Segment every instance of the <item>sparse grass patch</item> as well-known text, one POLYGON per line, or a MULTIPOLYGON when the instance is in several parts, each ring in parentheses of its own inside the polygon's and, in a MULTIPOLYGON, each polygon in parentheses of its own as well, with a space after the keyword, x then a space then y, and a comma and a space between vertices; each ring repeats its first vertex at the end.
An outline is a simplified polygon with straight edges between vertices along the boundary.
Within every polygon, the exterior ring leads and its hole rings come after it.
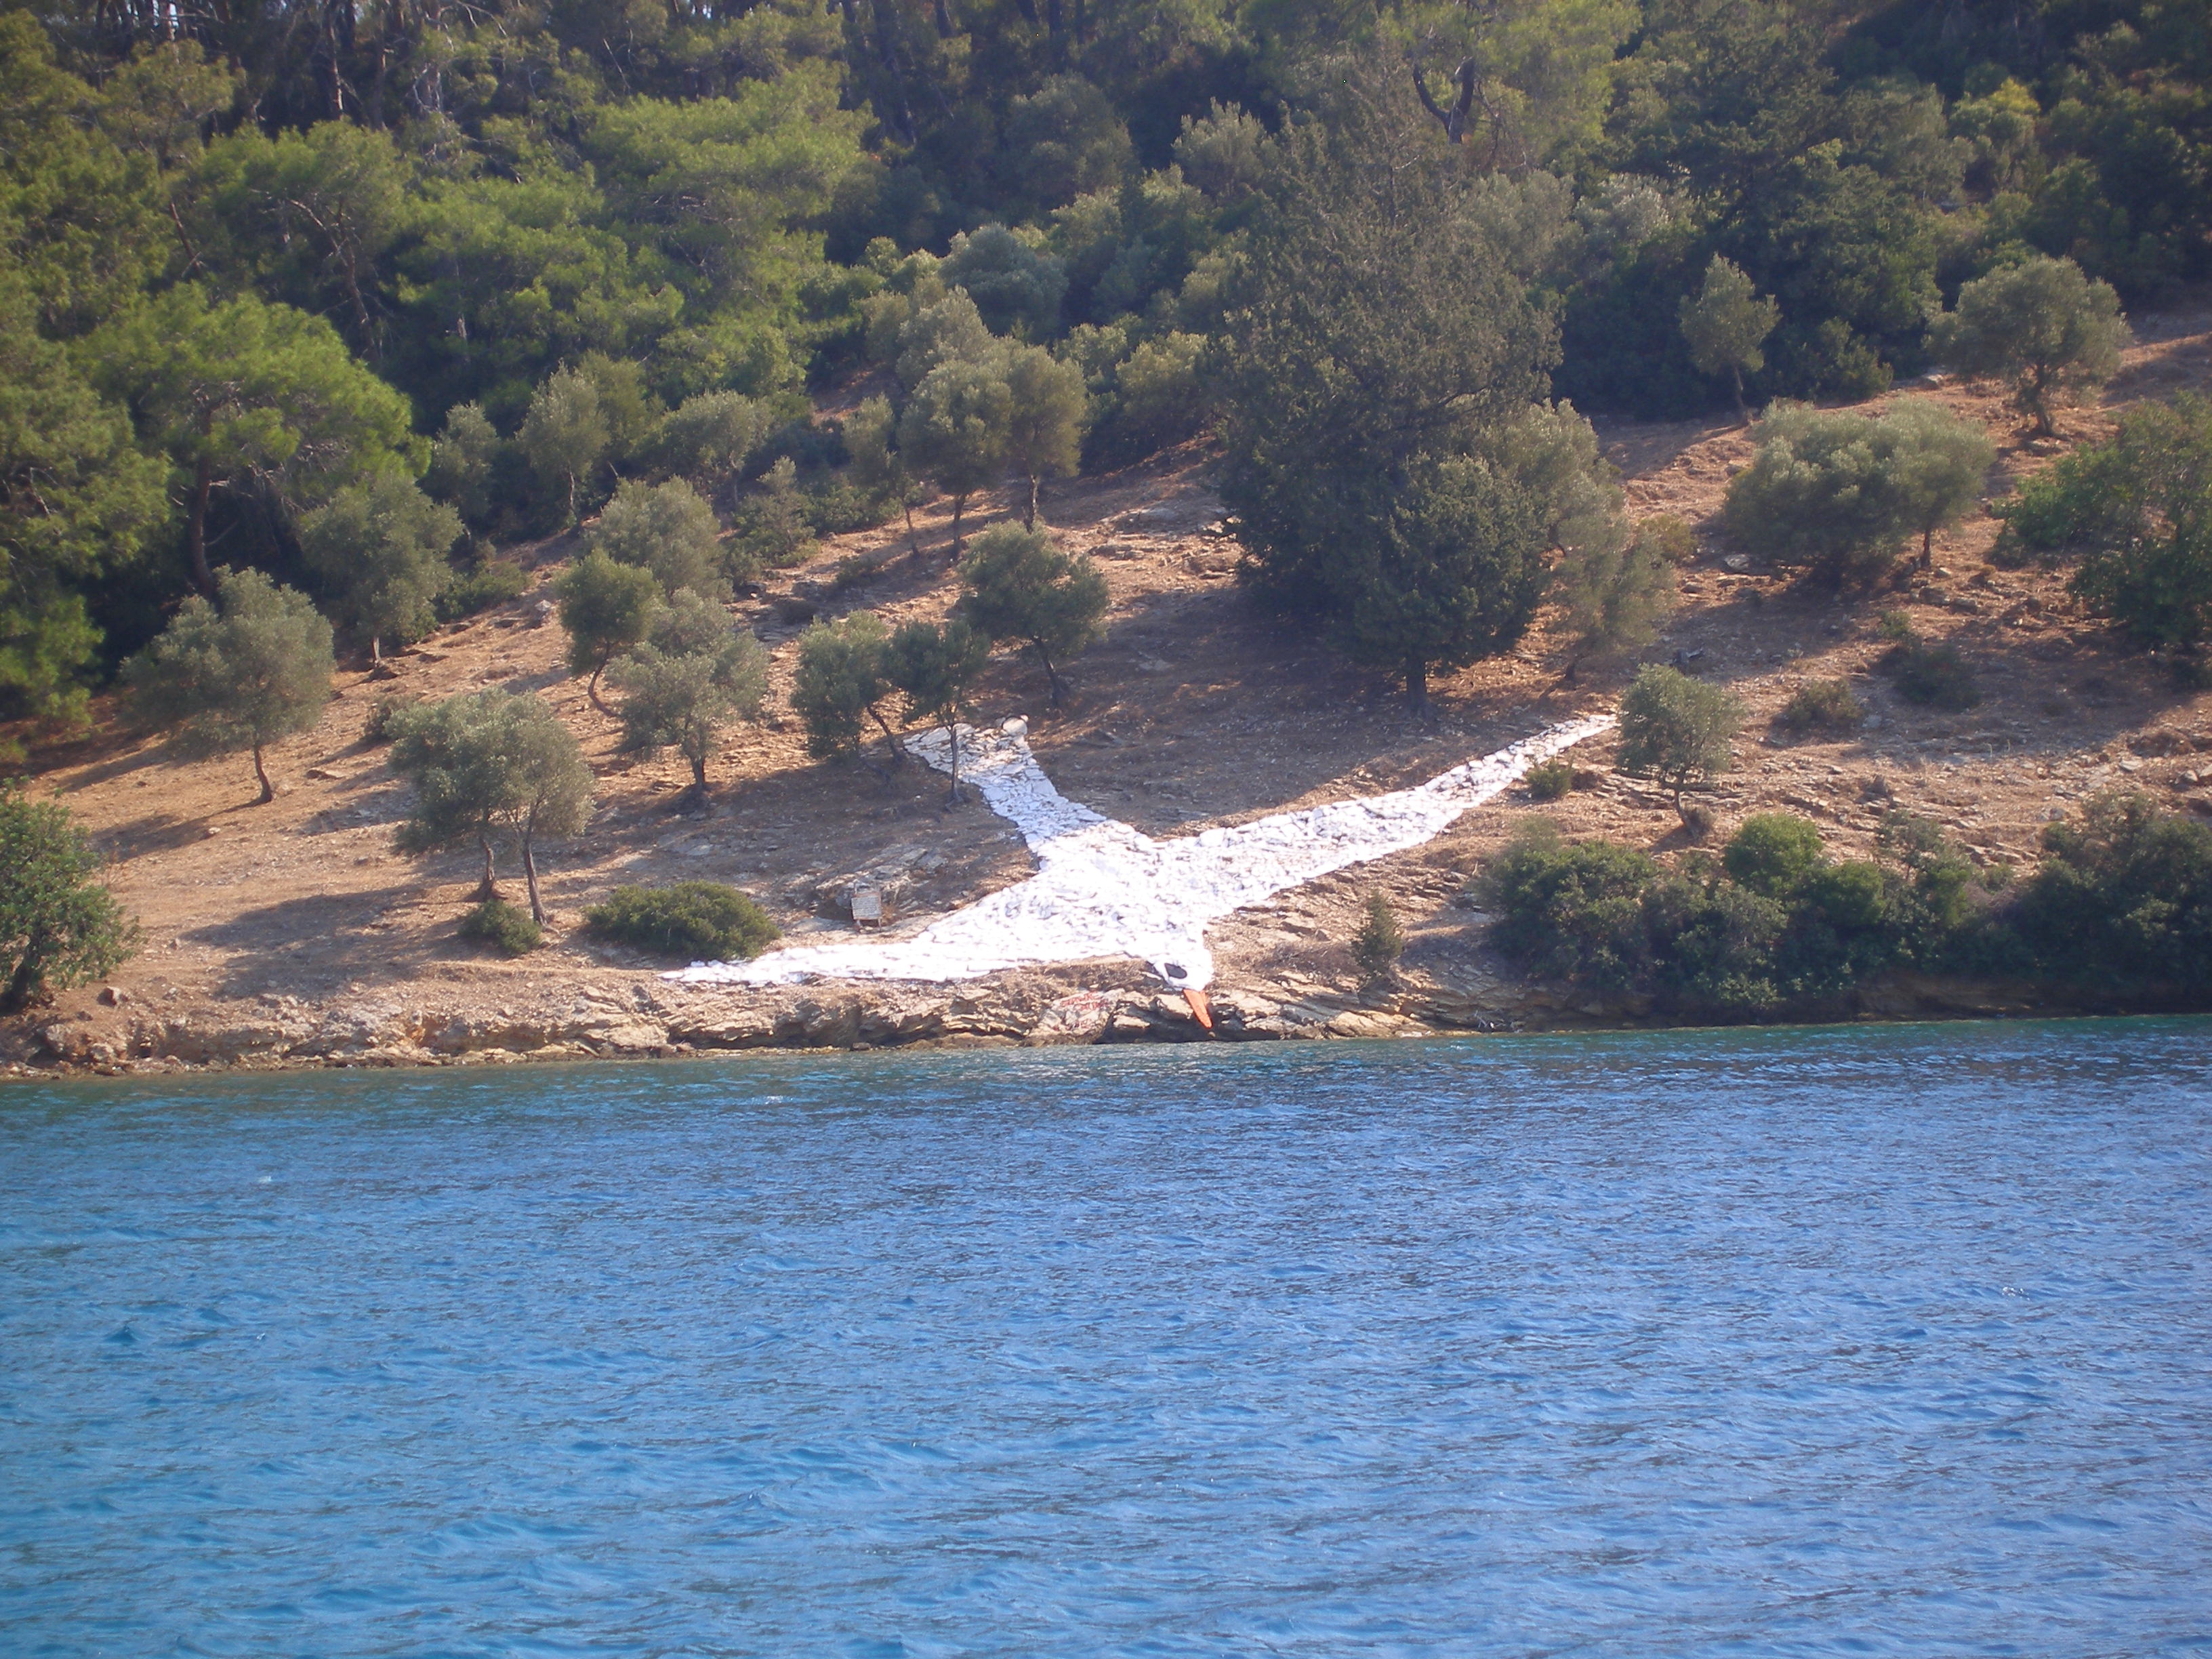
POLYGON ((699 960, 750 959, 781 935, 778 928, 750 897, 726 884, 684 882, 661 888, 618 887, 603 902, 586 912, 588 926, 604 937, 655 953, 699 960))

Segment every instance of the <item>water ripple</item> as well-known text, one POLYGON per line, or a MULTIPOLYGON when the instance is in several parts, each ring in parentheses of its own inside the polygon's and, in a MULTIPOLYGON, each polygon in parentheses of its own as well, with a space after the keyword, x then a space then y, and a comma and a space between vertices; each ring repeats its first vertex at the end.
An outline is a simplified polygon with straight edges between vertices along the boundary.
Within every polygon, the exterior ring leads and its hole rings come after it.
POLYGON ((2163 1655, 2212 1647, 2212 1052, 2203 1021, 1673 1035, 1431 1044, 795 1059, 617 1069, 224 1079, 14 1090, 0 1104, 0 1626, 11 1654, 929 1656, 2163 1655))

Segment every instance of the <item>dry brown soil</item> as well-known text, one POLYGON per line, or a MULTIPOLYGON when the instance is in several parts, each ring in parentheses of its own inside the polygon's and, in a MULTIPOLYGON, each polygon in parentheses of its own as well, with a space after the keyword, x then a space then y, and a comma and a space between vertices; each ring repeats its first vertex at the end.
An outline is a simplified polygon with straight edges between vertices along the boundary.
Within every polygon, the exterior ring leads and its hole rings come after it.
MULTIPOLYGON (((892 1012, 871 1024, 841 992, 691 992, 667 986, 655 962, 597 943, 581 927, 583 909, 617 884, 708 878, 741 885, 793 937, 849 927, 834 904, 843 881, 865 874, 892 883, 905 928, 1023 876, 1032 866, 1016 834, 978 804, 947 808, 942 776, 913 766, 812 763, 785 702, 804 608, 828 616, 865 606, 891 622, 942 615, 953 599, 944 511, 917 513, 918 554, 901 525, 837 538, 738 609, 773 653, 768 718, 733 733, 714 763, 711 811, 682 817, 683 763, 620 755, 617 728, 565 674, 543 586, 574 549, 568 538, 526 549, 539 588, 394 659, 395 679, 345 669, 319 726, 270 751, 279 799, 259 807, 245 757, 179 765, 106 708, 89 737, 33 756, 38 787, 57 791, 113 859, 112 886, 143 924, 146 948, 107 984, 68 994, 13 1029, 15 1059, 46 1064, 59 1052, 109 1069, 187 1060, 422 1060, 434 1054, 664 1051, 673 1043, 1008 1039, 1046 1029, 1094 1036, 1114 1005, 1084 990, 1152 994, 1133 964, 1092 964, 977 987, 861 993, 892 1012), (542 695, 573 725, 601 780, 590 830, 544 856, 552 944, 519 963, 489 957, 454 936, 477 872, 472 856, 404 858, 392 842, 407 793, 362 727, 380 696, 441 696, 497 684, 542 695), (841 559, 889 553, 881 573, 830 594, 841 559)), ((2212 811, 2212 696, 2183 691, 2071 604, 2060 574, 1989 566, 1996 523, 1980 513, 1936 542, 1934 569, 1875 594, 1828 595, 1733 555, 1716 520, 1727 479, 1750 458, 1743 431, 1713 422, 1601 428, 1636 514, 1679 514, 1698 532, 1678 613, 1644 661, 1696 652, 1695 668, 1735 688, 1753 710, 1735 772, 1713 798, 1722 822, 1777 807, 1813 817, 1840 852, 1864 854, 1881 813, 1898 805, 1941 819, 1984 860, 2028 860, 2042 826, 2097 791, 2124 784, 2212 811), (1874 672, 1876 616, 1893 608, 1965 653, 1987 695, 1963 714, 1914 709, 1874 672), (1799 683, 1844 677, 1875 719, 1848 738, 1796 741, 1771 721, 1799 683)), ((1123 473, 1048 489, 1045 516, 1066 544, 1097 557, 1114 599, 1103 640, 1069 667, 1066 706, 1049 708, 1042 671, 1012 653, 996 660, 978 704, 985 720, 1026 714, 1037 756, 1066 795, 1159 835, 1412 783, 1576 711, 1607 707, 1635 663, 1588 664, 1565 685, 1563 643, 1541 626, 1519 651, 1439 683, 1431 718, 1410 720, 1387 684, 1262 617, 1241 594, 1202 453, 1183 453, 1123 473)), ((1650 787, 1610 774, 1602 740, 1574 757, 1604 781, 1547 806, 1516 792, 1427 847, 1302 888, 1216 929, 1221 996, 1277 1030, 1391 1030, 1387 1006, 1487 1026, 1574 1016, 1500 974, 1462 896, 1468 874, 1529 813, 1663 851, 1685 844, 1672 807, 1650 787), (1408 927, 1405 994, 1356 1017, 1348 941, 1367 893, 1388 893, 1408 927)), ((2063 418, 2067 441, 2101 435, 2127 404, 2212 384, 2212 304, 2203 297, 2144 319, 2103 404, 2063 418)), ((1899 387, 1983 419, 2002 447, 1990 499, 2066 447, 2029 439, 1996 389, 1940 383, 1899 387)), ((1011 489, 969 522, 1012 511, 1011 489)))

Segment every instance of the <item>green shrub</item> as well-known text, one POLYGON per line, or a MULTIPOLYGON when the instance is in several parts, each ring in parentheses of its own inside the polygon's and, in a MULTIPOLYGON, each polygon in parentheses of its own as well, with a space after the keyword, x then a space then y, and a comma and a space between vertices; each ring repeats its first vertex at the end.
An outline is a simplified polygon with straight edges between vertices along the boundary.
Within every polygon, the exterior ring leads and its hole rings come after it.
POLYGON ((2045 833, 2045 859, 2019 893, 2014 918, 2039 969, 2051 976, 2102 984, 2137 983, 2171 987, 2200 995, 2212 990, 2212 827, 2194 818, 2163 811, 2146 795, 2133 793, 2102 796, 2090 801, 2080 822, 2053 825, 2045 833))
POLYGON ((437 601, 437 614, 441 623, 456 621, 522 596, 531 587, 533 578, 520 564, 511 559, 495 557, 482 560, 468 570, 458 574, 437 601))
POLYGON ((1901 696, 1912 703, 1950 712, 1960 712, 1978 706, 1983 696, 1972 671, 1952 645, 1915 645, 1898 647, 1886 656, 1883 665, 1901 696))
POLYGON ((88 836, 58 801, 36 799, 12 780, 0 786, 0 1013, 14 1013, 42 999, 49 990, 70 988, 112 970, 137 950, 141 933, 106 888, 94 880, 103 861, 88 836))
POLYGON ((750 898, 726 884, 685 882, 655 889, 624 885, 611 891, 605 902, 586 911, 587 924, 602 936, 656 953, 698 960, 750 959, 780 935, 777 927, 750 898))
POLYGON ((1367 898, 1363 922, 1353 940, 1353 955, 1364 986, 1372 989, 1389 983, 1405 948, 1405 938, 1392 908, 1382 895, 1376 892, 1367 898))
POLYGON ((1574 787, 1574 769, 1571 763, 1563 759, 1553 759, 1531 767, 1524 777, 1531 799, 1541 802, 1555 800, 1569 793, 1574 787))
POLYGON ((1876 632, 1879 638, 1890 643, 1905 643, 1917 639, 1917 633, 1909 613, 1901 610, 1893 609, 1882 611, 1877 619, 1876 632))
POLYGON ((423 701, 418 693, 392 691, 379 696, 372 704, 363 728, 363 741, 373 745, 389 743, 398 736, 398 716, 423 701))
POLYGON ((1693 853, 1671 870, 1643 851, 1601 841, 1566 842, 1549 823, 1532 823, 1484 871, 1475 891, 1495 917, 1489 940, 1506 957, 1536 975, 1585 988, 1646 994, 1679 1012, 1744 1016, 1835 994, 1901 963, 1945 966, 1982 927, 1984 911, 1968 892, 1973 867, 1929 824, 1899 818, 1883 836, 1885 865, 1829 860, 1814 824, 1787 814, 1761 814, 1745 820, 1717 859, 1693 853))
POLYGON ((873 553, 848 555, 838 560, 833 568, 830 580, 830 592, 833 597, 842 595, 878 577, 896 556, 896 550, 884 550, 873 553))
POLYGON ((1840 680, 1809 681, 1797 688, 1781 714, 1780 724, 1795 731, 1846 731, 1855 729, 1864 718, 1865 712, 1845 681, 1840 680))
POLYGON ((466 914, 458 929, 464 939, 487 945, 509 957, 520 957, 539 947, 543 939, 542 929, 527 912, 502 900, 489 899, 466 914))

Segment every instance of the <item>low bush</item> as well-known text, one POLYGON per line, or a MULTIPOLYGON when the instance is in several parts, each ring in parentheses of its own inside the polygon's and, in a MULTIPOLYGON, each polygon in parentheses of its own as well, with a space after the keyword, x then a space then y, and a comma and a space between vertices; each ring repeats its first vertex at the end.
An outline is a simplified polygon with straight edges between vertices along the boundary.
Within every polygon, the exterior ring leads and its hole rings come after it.
POLYGON ((839 559, 833 568, 830 581, 830 591, 832 597, 840 596, 878 577, 896 556, 896 550, 885 550, 872 553, 849 555, 839 559))
POLYGON ((529 572, 514 560, 495 557, 483 560, 458 574, 437 600, 437 616, 441 622, 457 621, 521 596, 531 588, 532 579, 529 572))
POLYGON ((1876 635, 1882 641, 1892 643, 1905 643, 1917 639, 1917 633, 1909 613, 1901 610, 1891 609, 1881 613, 1876 621, 1876 635))
POLYGON ((1531 767, 1524 777, 1531 799, 1541 802, 1556 800, 1568 794, 1574 787, 1574 768, 1565 759, 1555 759, 1531 767))
POLYGON ((2045 834, 2045 855, 2035 874, 2021 886, 2014 913, 2017 928, 2041 970, 2054 977, 2106 985, 2137 984, 2173 988, 2200 997, 2212 989, 2212 826, 2190 817, 2163 811, 2146 795, 2129 792, 2092 799, 2079 822, 2052 825, 2045 834))
POLYGON ((1780 724, 1789 729, 1800 732, 1820 731, 1840 732, 1856 729, 1864 718, 1866 711, 1844 680, 1809 681, 1799 687, 1780 714, 1780 724))
POLYGON ((1982 693, 1972 673, 1955 648, 1948 645, 1914 645, 1899 647, 1886 656, 1882 664, 1901 696, 1910 702, 1953 713, 1975 708, 1982 700, 1982 693))
POLYGON ((1751 1016, 1836 994, 1894 966, 1946 964, 1982 926, 1984 912, 1968 896, 1973 868, 1929 826, 1902 819, 1883 840, 1884 863, 1830 860, 1814 824, 1786 814, 1759 814, 1741 824, 1718 858, 1692 853, 1673 869, 1644 852, 1603 841, 1567 842, 1549 823, 1533 823, 1484 870, 1475 892, 1495 919, 1489 938, 1504 956, 1536 975, 1587 988, 1648 994, 1680 1012, 1751 1016))
POLYGON ((543 941, 542 929, 526 910, 500 899, 492 899, 477 905, 465 916, 459 927, 459 936, 470 941, 487 945, 510 957, 521 957, 538 948, 543 941))
POLYGON ((600 935, 652 952, 696 960, 750 959, 780 935, 777 927, 750 898, 728 884, 686 881, 661 888, 618 887, 611 893, 605 902, 586 911, 587 924, 600 935))
POLYGON ((363 741, 373 745, 389 743, 398 736, 397 716, 423 701, 418 693, 392 691, 379 696, 372 704, 363 728, 363 741))
POLYGON ((1392 908, 1382 895, 1376 892, 1367 899, 1364 920, 1353 942, 1353 954, 1364 986, 1370 989, 1389 984, 1405 948, 1405 937, 1392 908))

